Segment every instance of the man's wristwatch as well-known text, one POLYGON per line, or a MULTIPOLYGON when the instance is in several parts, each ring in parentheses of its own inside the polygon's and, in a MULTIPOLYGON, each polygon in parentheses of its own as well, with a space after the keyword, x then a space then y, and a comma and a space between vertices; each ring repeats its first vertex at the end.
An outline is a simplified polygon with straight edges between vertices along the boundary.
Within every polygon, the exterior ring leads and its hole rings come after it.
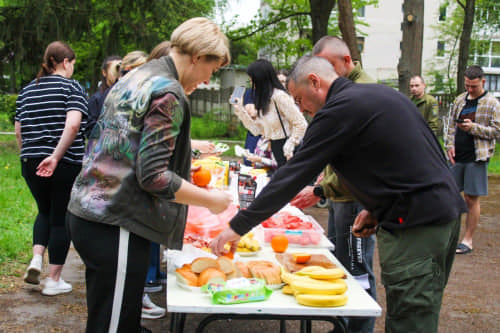
POLYGON ((324 200, 325 198, 324 192, 322 187, 320 186, 322 185, 316 185, 315 187, 314 185, 313 193, 316 197, 320 197, 319 198, 324 200))

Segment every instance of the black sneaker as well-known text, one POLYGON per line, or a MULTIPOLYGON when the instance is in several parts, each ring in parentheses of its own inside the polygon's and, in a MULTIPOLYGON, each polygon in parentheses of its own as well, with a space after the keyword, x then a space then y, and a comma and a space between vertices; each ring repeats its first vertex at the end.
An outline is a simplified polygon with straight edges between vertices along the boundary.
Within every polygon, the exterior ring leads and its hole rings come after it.
POLYGON ((150 281, 146 283, 144 287, 144 292, 147 293, 153 293, 162 291, 163 288, 161 282, 157 281, 150 281))

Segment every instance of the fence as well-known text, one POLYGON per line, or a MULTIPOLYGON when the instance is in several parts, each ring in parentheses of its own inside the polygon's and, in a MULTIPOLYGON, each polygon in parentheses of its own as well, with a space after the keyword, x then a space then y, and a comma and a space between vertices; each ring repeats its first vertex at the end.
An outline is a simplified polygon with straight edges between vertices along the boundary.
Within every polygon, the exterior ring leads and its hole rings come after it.
POLYGON ((444 132, 445 134, 447 131, 448 116, 449 114, 450 108, 456 96, 453 94, 435 94, 437 95, 433 95, 436 99, 438 103, 439 109, 440 132, 437 134, 442 137, 444 132))
POLYGON ((231 109, 232 107, 228 101, 233 91, 233 87, 218 90, 212 89, 199 89, 194 91, 189 98, 192 115, 196 117, 201 117, 218 122, 218 123, 227 125, 227 136, 232 137, 236 135, 238 126, 240 124, 238 118, 231 109))
POLYGON ((433 96, 436 98, 439 106, 439 113, 440 117, 446 116, 447 117, 448 115, 450 106, 453 102, 456 96, 452 94, 437 94, 433 96))

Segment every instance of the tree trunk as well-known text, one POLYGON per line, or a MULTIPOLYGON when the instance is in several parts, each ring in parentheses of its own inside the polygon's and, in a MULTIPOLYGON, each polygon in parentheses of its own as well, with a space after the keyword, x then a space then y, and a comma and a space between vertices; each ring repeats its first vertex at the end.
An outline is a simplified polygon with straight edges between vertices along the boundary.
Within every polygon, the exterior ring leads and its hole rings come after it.
POLYGON ((12 93, 16 93, 17 90, 18 92, 16 85, 16 71, 17 73, 16 66, 16 58, 14 55, 11 59, 10 64, 10 79, 9 92, 12 93))
POLYGON ((329 19, 332 9, 335 4, 335 0, 310 0, 311 13, 310 13, 312 25, 312 43, 315 44, 319 39, 327 34, 328 28, 328 23, 329 19))
POLYGON ((424 16, 424 0, 404 0, 403 5, 403 21, 401 27, 402 31, 401 54, 398 66, 398 71, 399 91, 409 96, 409 82, 412 75, 421 75, 422 53, 423 36, 424 16))
POLYGON ((342 37, 348 46, 353 60, 361 62, 361 56, 357 44, 356 31, 354 22, 352 5, 351 0, 338 0, 338 22, 342 37))
POLYGON ((469 53, 469 48, 471 39, 471 35, 474 21, 475 9, 475 0, 466 0, 465 8, 462 6, 465 12, 463 26, 461 35, 460 39, 458 60, 457 77, 457 92, 460 93, 465 90, 464 85, 464 73, 466 69, 469 53))

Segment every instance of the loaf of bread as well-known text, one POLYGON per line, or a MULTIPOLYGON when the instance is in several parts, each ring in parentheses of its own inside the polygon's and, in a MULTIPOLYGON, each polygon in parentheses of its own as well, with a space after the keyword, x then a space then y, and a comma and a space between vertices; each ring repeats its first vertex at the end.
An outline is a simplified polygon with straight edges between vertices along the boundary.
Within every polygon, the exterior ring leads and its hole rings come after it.
POLYGON ((220 270, 224 272, 226 275, 230 274, 234 272, 234 265, 232 260, 225 256, 222 256, 217 258, 217 262, 219 265, 220 270))
POLYGON ((202 286, 208 283, 220 283, 226 281, 226 276, 220 269, 212 267, 208 267, 200 273, 198 281, 200 286, 202 286))
POLYGON ((258 261, 251 261, 247 263, 248 268, 253 277, 258 278, 265 280, 267 284, 281 284, 281 272, 279 266, 269 261, 260 260, 258 261))
POLYGON ((191 286, 198 287, 199 285, 198 279, 199 281, 198 275, 191 271, 190 267, 186 267, 186 269, 184 266, 181 268, 176 269, 175 274, 178 281, 184 284, 191 286))
POLYGON ((244 262, 238 261, 235 263, 236 276, 239 277, 251 278, 252 276, 249 270, 247 265, 244 262))
POLYGON ((198 273, 198 274, 202 272, 206 269, 211 267, 219 269, 219 263, 214 259, 207 257, 199 257, 194 260, 191 264, 191 269, 194 273, 198 273))

